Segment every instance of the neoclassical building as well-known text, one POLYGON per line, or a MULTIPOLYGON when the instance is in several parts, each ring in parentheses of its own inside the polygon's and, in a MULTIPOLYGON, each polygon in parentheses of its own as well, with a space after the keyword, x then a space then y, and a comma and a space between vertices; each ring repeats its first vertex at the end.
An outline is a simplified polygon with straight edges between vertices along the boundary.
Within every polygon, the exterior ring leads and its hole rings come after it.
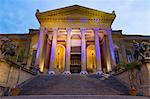
POLYGON ((133 47, 132 42, 133 40, 150 42, 150 36, 130 35, 123 35, 121 30, 112 30, 111 27, 116 16, 115 11, 113 11, 110 13, 100 11, 92 9, 77 5, 57 9, 44 12, 37 11, 35 15, 40 25, 40 29, 29 29, 29 33, 25 34, 0 34, 0 37, 3 36, 7 37, 17 42, 18 46, 18 50, 21 49, 25 49, 25 54, 29 57, 20 61, 19 54, 15 56, 19 57, 15 60, 21 63, 28 68, 39 68, 40 72, 52 74, 69 74, 78 73, 82 74, 95 73, 99 74, 99 73, 111 71, 113 67, 117 64, 122 61, 128 62, 132 62, 134 60, 133 55, 133 47))
POLYGON ((115 66, 114 59, 114 54, 113 43, 111 35, 112 29, 111 31, 111 26, 115 17, 115 12, 109 13, 99 11, 83 7, 76 5, 68 7, 67 7, 50 11, 43 12, 39 12, 37 9, 36 16, 40 24, 40 33, 38 42, 37 47, 35 66, 39 66, 41 72, 42 71, 43 71, 44 66, 49 67, 49 71, 48 72, 53 74, 62 72, 67 74, 76 73, 80 73, 87 74, 87 69, 93 70, 96 73, 101 73, 103 69, 105 69, 109 72, 114 64, 115 66))

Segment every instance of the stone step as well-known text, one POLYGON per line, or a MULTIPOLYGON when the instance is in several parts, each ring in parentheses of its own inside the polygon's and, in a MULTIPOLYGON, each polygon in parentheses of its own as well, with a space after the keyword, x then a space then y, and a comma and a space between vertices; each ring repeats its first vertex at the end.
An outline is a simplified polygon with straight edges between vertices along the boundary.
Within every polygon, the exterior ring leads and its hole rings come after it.
POLYGON ((14 96, 0 97, 0 99, 150 99, 150 97, 135 96, 131 96, 117 95, 27 95, 25 96, 14 96))
POLYGON ((21 91, 20 95, 122 95, 120 94, 127 95, 128 93, 128 88, 118 81, 115 77, 111 76, 107 79, 101 79, 104 77, 97 75, 40 75, 33 79, 29 82, 22 86, 21 87, 22 90, 21 91))

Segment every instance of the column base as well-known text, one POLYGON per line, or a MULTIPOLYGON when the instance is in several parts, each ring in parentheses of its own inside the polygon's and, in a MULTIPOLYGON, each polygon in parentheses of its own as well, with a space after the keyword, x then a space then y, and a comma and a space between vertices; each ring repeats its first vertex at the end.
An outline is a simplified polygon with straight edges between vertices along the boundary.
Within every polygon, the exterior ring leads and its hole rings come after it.
POLYGON ((85 75, 89 73, 86 71, 81 71, 80 74, 85 75))
POLYGON ((110 74, 107 74, 103 73, 102 76, 106 78, 109 78, 110 76, 110 74))
POLYGON ((48 71, 49 76, 50 75, 54 75, 56 73, 53 71, 48 71))
POLYGON ((94 74, 98 75, 102 75, 104 73, 102 71, 98 71, 94 74))
POLYGON ((71 72, 69 71, 64 71, 63 74, 71 74, 71 72))

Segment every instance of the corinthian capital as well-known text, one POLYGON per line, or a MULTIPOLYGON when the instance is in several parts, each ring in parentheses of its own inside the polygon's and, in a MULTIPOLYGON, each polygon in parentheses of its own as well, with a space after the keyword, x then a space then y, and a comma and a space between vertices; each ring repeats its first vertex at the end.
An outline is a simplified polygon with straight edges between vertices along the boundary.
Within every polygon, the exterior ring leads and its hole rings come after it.
POLYGON ((73 29, 74 28, 67 28, 66 30, 67 34, 71 32, 73 29))
POLYGON ((100 28, 93 28, 91 29, 95 32, 99 32, 100 30, 100 28))
POLYGON ((58 28, 52 28, 53 32, 55 32, 59 30, 58 28))
POLYGON ((40 27, 40 31, 44 33, 45 32, 48 30, 44 27, 40 27))
POLYGON ((105 28, 103 29, 107 32, 111 32, 112 30, 113 29, 105 28))
POLYGON ((82 32, 84 32, 89 29, 87 28, 80 28, 81 33, 82 32))

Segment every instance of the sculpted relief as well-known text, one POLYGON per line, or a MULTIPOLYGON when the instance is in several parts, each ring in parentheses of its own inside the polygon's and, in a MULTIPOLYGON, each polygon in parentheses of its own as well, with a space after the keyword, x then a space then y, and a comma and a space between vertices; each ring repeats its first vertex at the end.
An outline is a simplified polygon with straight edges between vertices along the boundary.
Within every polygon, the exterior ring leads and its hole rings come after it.
POLYGON ((134 40, 133 39, 134 53, 134 57, 137 61, 141 55, 142 59, 145 59, 150 58, 150 43, 148 42, 143 41, 140 43, 139 43, 134 40))

